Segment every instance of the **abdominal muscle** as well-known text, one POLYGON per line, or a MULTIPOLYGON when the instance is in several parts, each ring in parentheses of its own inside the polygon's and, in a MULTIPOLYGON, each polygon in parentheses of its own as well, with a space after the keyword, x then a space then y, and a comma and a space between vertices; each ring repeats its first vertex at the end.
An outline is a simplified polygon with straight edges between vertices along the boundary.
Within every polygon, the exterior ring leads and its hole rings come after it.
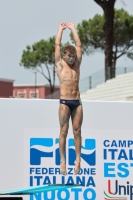
POLYGON ((60 66, 62 66, 61 70, 58 70, 57 68, 57 74, 59 78, 60 84, 60 99, 73 100, 78 100, 80 99, 79 84, 79 78, 80 74, 79 69, 76 64, 75 62, 74 65, 71 69, 64 61, 62 61, 62 65, 60 66))
POLYGON ((80 98, 80 94, 78 85, 79 81, 80 80, 66 79, 64 80, 60 80, 60 99, 76 100, 79 100, 80 98))

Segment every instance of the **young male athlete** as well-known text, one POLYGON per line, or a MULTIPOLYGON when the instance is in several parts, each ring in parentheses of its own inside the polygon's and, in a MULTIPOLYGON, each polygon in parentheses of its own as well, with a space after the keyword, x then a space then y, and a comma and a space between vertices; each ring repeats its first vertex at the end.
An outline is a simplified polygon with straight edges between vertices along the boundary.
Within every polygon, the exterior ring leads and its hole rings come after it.
POLYGON ((69 119, 71 116, 74 138, 75 148, 76 152, 75 169, 74 174, 78 174, 80 170, 80 166, 81 144, 81 128, 83 116, 82 106, 80 98, 79 86, 80 66, 82 58, 81 42, 80 41, 79 37, 75 28, 74 23, 70 22, 71 23, 64 23, 60 24, 58 32, 55 41, 55 60, 57 76, 59 77, 60 85, 60 102, 59 111, 60 133, 59 137, 60 159, 60 169, 63 175, 67 174, 66 168, 65 153, 66 139, 68 131, 69 125, 69 119), (63 31, 67 28, 71 30, 75 44, 75 47, 71 45, 67 45, 64 49, 63 54, 61 52, 61 43, 62 35, 63 31))

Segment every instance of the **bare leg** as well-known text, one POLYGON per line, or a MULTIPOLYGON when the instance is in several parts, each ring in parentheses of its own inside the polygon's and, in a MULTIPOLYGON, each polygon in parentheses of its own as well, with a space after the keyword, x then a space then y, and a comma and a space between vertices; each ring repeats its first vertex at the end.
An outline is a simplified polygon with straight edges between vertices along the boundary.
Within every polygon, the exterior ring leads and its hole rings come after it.
POLYGON ((70 109, 68 108, 69 107, 63 104, 60 104, 59 110, 59 114, 60 130, 59 140, 60 156, 60 170, 64 176, 65 175, 67 174, 66 169, 65 153, 66 142, 67 132, 68 134, 69 123, 70 113, 70 109))
POLYGON ((75 170, 75 174, 78 174, 80 170, 80 162, 81 158, 80 160, 81 154, 81 144, 82 140, 81 135, 81 128, 83 117, 82 105, 80 105, 73 110, 71 115, 73 128, 74 138, 75 147, 76 153, 75 170))

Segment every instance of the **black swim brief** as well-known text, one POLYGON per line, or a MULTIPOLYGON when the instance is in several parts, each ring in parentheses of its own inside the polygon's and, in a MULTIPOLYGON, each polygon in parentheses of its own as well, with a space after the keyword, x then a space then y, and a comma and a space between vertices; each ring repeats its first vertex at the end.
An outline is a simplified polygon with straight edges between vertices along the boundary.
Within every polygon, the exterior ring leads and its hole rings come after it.
POLYGON ((68 106, 69 107, 71 111, 76 107, 82 104, 81 100, 70 100, 60 99, 60 104, 64 104, 68 106))

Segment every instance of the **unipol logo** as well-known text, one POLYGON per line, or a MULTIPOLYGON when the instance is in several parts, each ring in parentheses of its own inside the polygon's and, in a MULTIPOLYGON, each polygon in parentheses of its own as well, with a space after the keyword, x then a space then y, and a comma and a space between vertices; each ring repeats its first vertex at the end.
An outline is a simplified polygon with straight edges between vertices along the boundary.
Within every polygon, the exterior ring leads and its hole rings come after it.
MULTIPOLYGON (((31 138, 30 141, 30 165, 41 165, 41 160, 44 159, 50 158, 55 160, 55 165, 60 165, 60 161, 59 146, 59 140, 57 137, 56 139, 50 138, 31 138)), ((96 164, 96 143, 95 139, 84 139, 86 140, 82 141, 84 145, 82 147, 81 153, 81 157, 87 164, 91 166, 95 166, 96 164)), ((68 151, 67 149, 68 157, 68 164, 72 166, 73 165, 76 158, 74 142, 74 140, 75 139, 71 138, 67 140, 68 144, 68 151)))
POLYGON ((133 186, 129 184, 128 180, 126 183, 128 185, 120 185, 118 180, 112 181, 113 180, 108 180, 107 185, 107 192, 104 191, 104 196, 105 196, 104 200, 127 200, 127 198, 128 200, 127 195, 129 195, 129 199, 131 200, 133 199, 132 196, 133 198, 133 186))

